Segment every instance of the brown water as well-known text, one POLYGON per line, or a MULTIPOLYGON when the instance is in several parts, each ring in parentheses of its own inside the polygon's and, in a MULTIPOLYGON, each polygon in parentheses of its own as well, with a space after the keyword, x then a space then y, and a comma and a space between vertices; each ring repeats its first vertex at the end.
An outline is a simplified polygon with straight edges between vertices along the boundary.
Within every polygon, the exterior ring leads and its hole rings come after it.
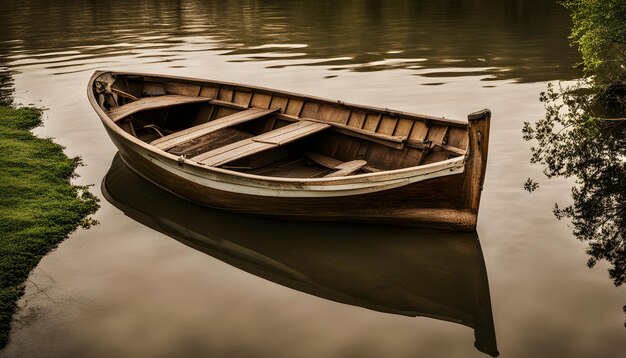
POLYGON ((45 125, 35 133, 55 137, 69 155, 81 155, 87 166, 79 168, 79 184, 95 184, 93 191, 102 197, 101 182, 108 196, 96 216, 102 225, 78 231, 43 260, 31 276, 4 357, 132 356, 145 357, 198 356, 485 357, 474 345, 476 332, 483 350, 493 354, 494 342, 503 357, 620 357, 626 352, 623 305, 626 301, 624 287, 614 288, 603 262, 591 270, 586 267, 585 245, 574 239, 566 223, 555 220, 551 212, 554 202, 570 203, 571 180, 540 181, 542 189, 531 195, 521 189, 527 177, 541 178, 540 169, 528 165, 529 147, 521 138, 521 124, 544 116, 538 96, 548 81, 571 80, 580 76, 571 66, 580 59, 567 43, 568 14, 550 1, 230 1, 0 1, 0 66, 6 66, 16 102, 47 107, 45 125), (476 236, 350 225, 312 225, 246 218, 198 208, 169 196, 133 177, 113 161, 116 151, 85 98, 86 81, 96 68, 186 75, 253 84, 377 106, 461 119, 473 111, 487 106, 493 110, 489 165, 476 236))

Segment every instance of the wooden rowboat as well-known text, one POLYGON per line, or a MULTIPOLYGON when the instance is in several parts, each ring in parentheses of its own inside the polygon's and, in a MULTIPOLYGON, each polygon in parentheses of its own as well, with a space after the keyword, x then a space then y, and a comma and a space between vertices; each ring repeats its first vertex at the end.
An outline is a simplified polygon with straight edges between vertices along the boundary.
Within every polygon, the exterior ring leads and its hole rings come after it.
POLYGON ((411 229, 378 225, 323 223, 281 222, 202 207, 179 198, 149 183, 127 167, 116 155, 102 183, 102 193, 107 200, 134 220, 228 264, 262 278, 299 291, 333 301, 386 313, 413 317, 421 316, 468 326, 474 330, 475 348, 492 356, 498 356, 498 351, 486 267, 477 233, 411 229))
POLYGON ((97 71, 90 80, 87 91, 89 100, 126 163, 139 174, 173 193, 200 204, 233 211, 286 218, 372 222, 471 231, 475 230, 487 158, 490 111, 484 110, 470 114, 466 122, 357 105, 264 88, 225 82, 146 74, 97 71))

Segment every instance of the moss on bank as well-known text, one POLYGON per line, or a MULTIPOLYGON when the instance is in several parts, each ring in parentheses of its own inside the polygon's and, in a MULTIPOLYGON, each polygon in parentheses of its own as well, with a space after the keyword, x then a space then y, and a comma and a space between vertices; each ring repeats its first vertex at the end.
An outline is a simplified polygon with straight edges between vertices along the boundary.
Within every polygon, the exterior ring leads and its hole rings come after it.
POLYGON ((12 317, 15 312, 17 301, 24 292, 24 284, 31 270, 35 268, 43 256, 53 249, 78 227, 89 227, 93 222, 89 217, 99 209, 96 199, 85 187, 73 185, 70 181, 75 176, 74 171, 80 164, 80 158, 68 158, 63 152, 63 147, 48 139, 38 138, 29 131, 41 124, 41 111, 34 108, 16 108, 8 106, 0 106, 0 350, 7 343, 12 317))

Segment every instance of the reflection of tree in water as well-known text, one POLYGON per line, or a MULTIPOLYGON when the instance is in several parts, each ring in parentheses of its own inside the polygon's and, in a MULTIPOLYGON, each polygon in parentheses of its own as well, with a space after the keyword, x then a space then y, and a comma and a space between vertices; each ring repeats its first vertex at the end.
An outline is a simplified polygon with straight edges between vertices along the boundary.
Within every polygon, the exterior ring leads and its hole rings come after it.
MULTIPOLYGON (((557 90, 552 85, 540 96, 546 107, 546 117, 533 125, 526 123, 524 130, 525 140, 535 139, 539 145, 532 148, 531 163, 538 163, 544 166, 544 173, 549 177, 576 177, 576 185, 572 190, 573 204, 563 208, 555 206, 554 212, 557 218, 570 218, 573 225, 573 232, 578 239, 589 243, 587 251, 590 257, 587 265, 593 267, 601 258, 606 260, 613 266, 609 270, 609 274, 617 287, 626 281, 626 120, 608 120, 598 119, 603 108, 614 111, 620 107, 615 102, 616 98, 605 91, 600 93, 588 82, 582 82, 574 86, 557 90)), ((529 179, 525 188, 531 191, 536 189, 536 184, 529 179)))
MULTIPOLYGON (((532 148, 531 162, 541 164, 547 177, 576 177, 576 184, 572 190, 573 204, 564 208, 556 206, 554 212, 557 218, 571 218, 575 237, 588 243, 589 267, 593 267, 599 260, 606 259, 612 266, 608 273, 617 287, 626 281, 626 117, 626 73, 623 63, 626 59, 626 28, 622 25, 626 19, 626 11, 621 0, 594 1, 588 0, 567 0, 563 3, 572 13, 573 22, 572 39, 581 52, 587 77, 573 86, 557 89, 549 85, 547 91, 540 95, 546 109, 546 117, 533 124, 524 123, 524 140, 537 140, 537 146, 532 148)), ((526 190, 533 191, 538 185, 529 179, 525 185, 526 190)))

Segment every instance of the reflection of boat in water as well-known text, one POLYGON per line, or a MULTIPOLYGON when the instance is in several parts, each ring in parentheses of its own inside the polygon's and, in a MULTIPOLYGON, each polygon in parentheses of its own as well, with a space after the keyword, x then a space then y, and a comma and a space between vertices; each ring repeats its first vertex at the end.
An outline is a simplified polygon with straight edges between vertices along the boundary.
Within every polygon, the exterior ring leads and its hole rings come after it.
POLYGON ((493 356, 498 355, 486 271, 477 233, 445 232, 408 229, 400 227, 302 223, 256 218, 212 209, 193 204, 158 188, 133 172, 116 156, 102 184, 102 191, 107 199, 131 218, 207 254, 255 275, 294 289, 331 300, 383 312, 412 316, 425 316, 466 325, 475 329, 476 348, 493 356))

